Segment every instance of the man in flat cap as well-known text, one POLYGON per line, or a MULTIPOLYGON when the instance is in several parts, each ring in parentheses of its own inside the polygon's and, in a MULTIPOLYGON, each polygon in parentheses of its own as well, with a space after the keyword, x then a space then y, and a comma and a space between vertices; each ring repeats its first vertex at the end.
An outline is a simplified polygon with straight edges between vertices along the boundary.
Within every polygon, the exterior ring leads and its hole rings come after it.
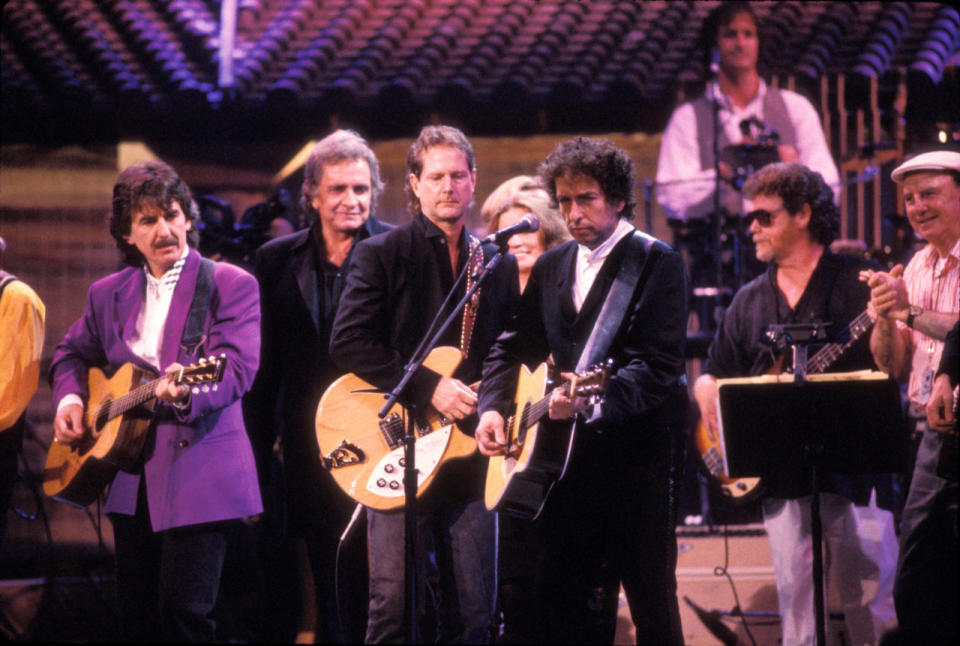
POLYGON ((930 429, 925 412, 948 333, 957 321, 960 308, 960 152, 932 151, 910 158, 893 171, 891 178, 901 186, 906 213, 914 232, 928 243, 905 266, 897 265, 889 272, 862 272, 861 277, 872 288, 870 305, 877 319, 871 338, 871 348, 877 365, 896 379, 908 381, 909 418, 919 444, 902 520, 900 551, 894 594, 900 630, 912 643, 941 644, 956 643, 958 594, 957 543, 958 533, 956 464, 951 471, 941 456, 949 442, 947 434, 930 429))

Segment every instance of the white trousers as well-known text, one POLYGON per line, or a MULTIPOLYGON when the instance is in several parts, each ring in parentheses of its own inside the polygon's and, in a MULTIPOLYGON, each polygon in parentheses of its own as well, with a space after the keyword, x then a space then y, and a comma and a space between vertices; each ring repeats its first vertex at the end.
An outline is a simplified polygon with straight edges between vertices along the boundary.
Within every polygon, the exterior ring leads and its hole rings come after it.
MULTIPOLYGON (((866 507, 856 506, 843 496, 822 492, 820 508, 823 536, 825 603, 828 598, 826 588, 831 572, 841 602, 850 643, 856 646, 877 644, 886 631, 897 626, 892 594, 898 551, 892 512, 877 508, 875 491, 866 507)), ((815 645, 816 627, 814 620, 813 551, 811 537, 811 496, 797 499, 763 499, 762 506, 764 524, 769 540, 776 580, 784 646, 815 645)), ((827 642, 832 642, 827 630, 827 642)))

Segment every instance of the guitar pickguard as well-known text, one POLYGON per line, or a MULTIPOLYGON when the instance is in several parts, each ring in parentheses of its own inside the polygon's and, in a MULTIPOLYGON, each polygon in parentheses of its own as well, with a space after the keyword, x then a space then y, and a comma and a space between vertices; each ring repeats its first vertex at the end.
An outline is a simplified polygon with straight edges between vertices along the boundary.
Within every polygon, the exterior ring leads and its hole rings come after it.
MULTIPOLYGON (((384 455, 371 472, 366 484, 367 491, 384 498, 399 498, 404 496, 403 477, 405 463, 404 456, 404 448, 401 446, 384 455)), ((415 458, 419 488, 439 465, 448 445, 453 427, 448 425, 415 440, 415 458)))

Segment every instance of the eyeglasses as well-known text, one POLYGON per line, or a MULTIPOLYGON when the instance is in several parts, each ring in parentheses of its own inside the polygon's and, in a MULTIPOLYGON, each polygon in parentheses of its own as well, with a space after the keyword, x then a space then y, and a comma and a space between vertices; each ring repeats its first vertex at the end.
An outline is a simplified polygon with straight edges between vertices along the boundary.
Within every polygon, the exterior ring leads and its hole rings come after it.
POLYGON ((781 211, 785 211, 786 207, 781 207, 771 211, 763 209, 759 209, 749 212, 746 216, 747 225, 749 226, 755 219, 761 227, 766 227, 770 226, 772 220, 775 215, 781 211))

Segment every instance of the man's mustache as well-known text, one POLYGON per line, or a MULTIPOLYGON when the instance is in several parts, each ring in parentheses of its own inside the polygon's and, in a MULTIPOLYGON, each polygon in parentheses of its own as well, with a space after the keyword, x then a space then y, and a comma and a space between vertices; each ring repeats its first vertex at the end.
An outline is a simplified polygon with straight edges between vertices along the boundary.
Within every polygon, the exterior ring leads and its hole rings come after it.
POLYGON ((157 249, 164 248, 170 246, 178 246, 179 240, 175 236, 171 236, 153 244, 153 247, 157 249))

